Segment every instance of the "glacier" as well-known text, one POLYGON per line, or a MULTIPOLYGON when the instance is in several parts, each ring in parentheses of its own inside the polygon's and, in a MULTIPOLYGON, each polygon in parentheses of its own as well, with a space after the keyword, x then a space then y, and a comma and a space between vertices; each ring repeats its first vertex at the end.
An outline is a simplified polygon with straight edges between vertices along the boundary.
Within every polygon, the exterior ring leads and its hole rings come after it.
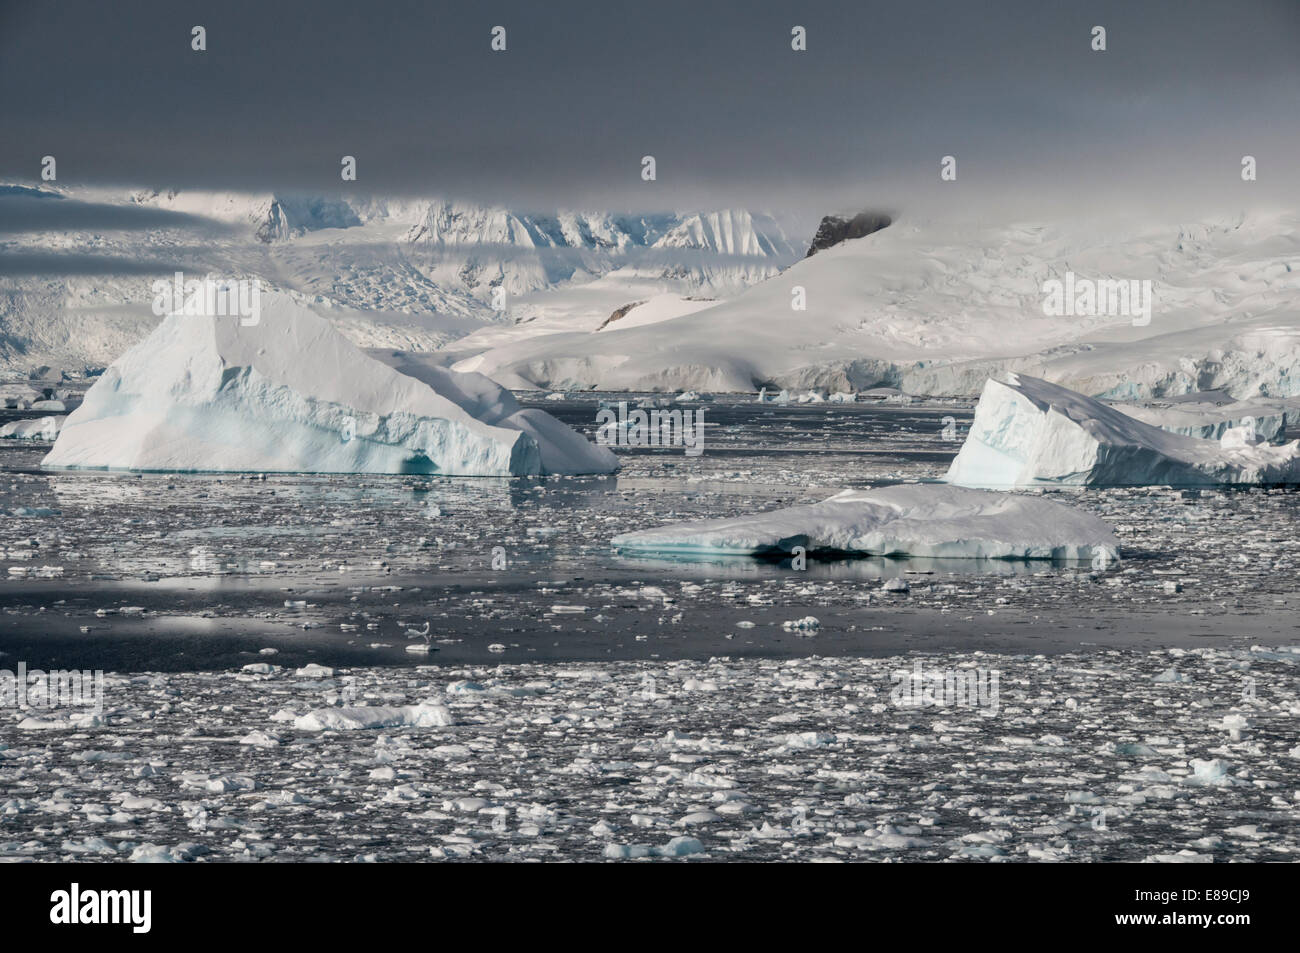
POLYGON ((987 380, 967 436, 945 478, 949 483, 966 487, 1003 488, 1049 485, 1103 486, 1257 484, 1286 484, 1300 482, 1300 440, 1276 447, 1261 441, 1252 427, 1228 428, 1216 442, 1176 433, 1143 422, 1100 401, 1040 379, 1012 373, 1003 381, 987 380))
POLYGON ((905 484, 876 489, 848 489, 819 503, 798 505, 762 514, 680 523, 615 536, 611 544, 621 552, 678 555, 789 555, 797 545, 809 553, 985 559, 1117 560, 1119 544, 1111 528, 1102 519, 1040 497, 963 488, 940 484, 905 484))
POLYGON ((283 293, 264 295, 259 323, 244 326, 238 316, 168 315, 152 334, 109 367, 64 422, 58 438, 42 465, 48 468, 212 472, 308 472, 421 473, 468 476, 604 473, 617 469, 616 457, 543 412, 521 409, 512 394, 483 377, 397 360, 398 368, 374 359, 350 343, 327 321, 283 293))

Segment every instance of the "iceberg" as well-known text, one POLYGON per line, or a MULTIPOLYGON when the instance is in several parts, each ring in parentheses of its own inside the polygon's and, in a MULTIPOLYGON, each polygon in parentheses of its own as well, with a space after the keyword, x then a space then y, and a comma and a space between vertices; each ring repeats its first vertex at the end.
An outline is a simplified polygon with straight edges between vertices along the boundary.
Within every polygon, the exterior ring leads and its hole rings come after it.
POLYGON ((1119 556, 1118 542, 1111 528, 1099 518, 1040 497, 961 488, 939 484, 906 484, 877 489, 849 489, 818 503, 794 506, 762 514, 683 523, 619 535, 611 541, 619 551, 687 555, 777 555, 791 553, 797 545, 809 553, 926 557, 934 558, 1100 560, 1106 564, 1119 556))
POLYGON ((106 370, 67 419, 43 465, 50 468, 88 468, 158 471, 419 473, 472 476, 608 473, 618 468, 616 458, 549 415, 535 410, 522 410, 511 394, 486 378, 408 362, 395 368, 372 358, 345 339, 330 323, 284 294, 264 294, 259 321, 249 325, 236 316, 168 315, 147 339, 135 346, 106 370))
POLYGON ((16 439, 47 440, 54 439, 66 419, 65 415, 55 415, 38 418, 16 421, 0 426, 0 439, 16 439))
POLYGON ((1174 433, 1143 422, 1111 406, 1055 384, 1021 374, 1009 374, 1005 382, 990 378, 983 389, 968 435, 946 476, 947 482, 965 487, 1004 488, 1050 485, 1103 486, 1257 484, 1300 483, 1300 440, 1277 446, 1261 442, 1253 427, 1226 428, 1217 442, 1174 433))

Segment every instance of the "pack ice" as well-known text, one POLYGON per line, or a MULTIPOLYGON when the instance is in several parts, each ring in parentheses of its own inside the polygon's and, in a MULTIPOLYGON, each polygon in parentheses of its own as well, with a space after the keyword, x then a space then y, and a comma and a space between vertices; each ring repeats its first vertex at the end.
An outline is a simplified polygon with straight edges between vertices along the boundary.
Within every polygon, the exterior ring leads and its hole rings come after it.
POLYGON ((989 378, 982 392, 968 436, 946 475, 947 482, 968 487, 1001 488, 1043 485, 1085 485, 1090 486, 1263 484, 1300 483, 1300 440, 1277 447, 1260 441, 1252 427, 1226 428, 1219 440, 1207 440, 1164 430, 1133 418, 1117 409, 1056 384, 1024 375, 1009 374, 1005 382, 989 378))
POLYGON ((673 554, 763 555, 789 553, 798 545, 811 552, 944 558, 1053 559, 1091 559, 1103 551, 1107 559, 1118 556, 1118 543, 1111 528, 1101 519, 1042 498, 933 484, 909 484, 876 489, 846 490, 820 503, 798 505, 764 514, 683 523, 619 535, 612 544, 622 551, 673 554))
POLYGON ((260 321, 243 325, 239 316, 168 315, 151 335, 112 364, 67 419, 44 467, 180 471, 428 473, 479 476, 612 472, 617 466, 616 457, 542 411, 522 410, 510 393, 484 377, 417 365, 398 369, 375 360, 347 341, 331 324, 285 294, 263 294, 260 321))

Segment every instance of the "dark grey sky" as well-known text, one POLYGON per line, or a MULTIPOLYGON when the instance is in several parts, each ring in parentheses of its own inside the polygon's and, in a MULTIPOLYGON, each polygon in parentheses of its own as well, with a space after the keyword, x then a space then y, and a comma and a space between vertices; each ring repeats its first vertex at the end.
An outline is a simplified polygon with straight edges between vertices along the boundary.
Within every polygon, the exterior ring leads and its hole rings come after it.
POLYGON ((1199 197, 1238 190, 1241 154, 1259 158, 1259 193, 1294 190, 1300 175, 1300 0, 1066 2, 1062 0, 900 0, 896 2, 525 2, 144 0, 41 3, 0 1, 0 177, 32 180, 44 154, 57 156, 60 183, 339 191, 339 156, 358 158, 357 192, 447 194, 523 205, 664 208, 732 204, 797 208, 951 197, 937 179, 940 156, 955 153, 964 199, 1017 192, 1050 198, 1101 185, 1119 195, 1199 197), (808 29, 808 53, 790 51, 790 28, 797 23, 808 29), (658 159, 658 182, 642 183, 639 160, 647 153, 658 159), (489 51, 490 28, 507 26, 508 52, 489 51), (207 27, 208 52, 190 51, 190 28, 207 27), (1108 52, 1089 50, 1094 24, 1108 28, 1108 52))

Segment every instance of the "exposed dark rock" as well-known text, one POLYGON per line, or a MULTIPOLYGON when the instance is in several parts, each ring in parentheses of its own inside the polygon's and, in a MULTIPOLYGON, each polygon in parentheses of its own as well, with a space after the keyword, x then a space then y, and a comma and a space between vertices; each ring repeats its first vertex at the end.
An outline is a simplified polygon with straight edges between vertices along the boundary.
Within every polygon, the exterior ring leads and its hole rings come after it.
POLYGON ((643 301, 632 302, 617 309, 595 330, 601 330, 610 324, 617 321, 628 314, 634 308, 647 302, 643 301))
POLYGON ((891 216, 883 213, 867 211, 860 213, 849 219, 834 215, 825 216, 822 220, 806 256, 810 257, 818 251, 837 245, 846 240, 864 237, 889 226, 892 222, 891 216))

